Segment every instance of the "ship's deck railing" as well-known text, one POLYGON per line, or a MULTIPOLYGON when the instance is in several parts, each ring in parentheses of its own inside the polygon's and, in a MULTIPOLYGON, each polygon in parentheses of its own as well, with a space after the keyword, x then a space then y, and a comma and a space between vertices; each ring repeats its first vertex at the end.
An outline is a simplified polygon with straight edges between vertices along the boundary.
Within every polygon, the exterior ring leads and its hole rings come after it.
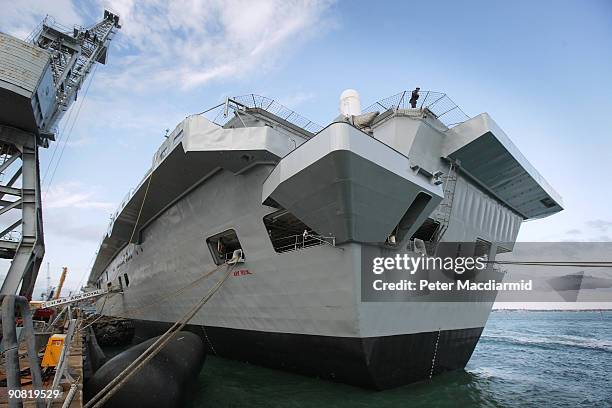
POLYGON ((291 125, 303 130, 309 134, 314 135, 324 128, 322 126, 310 120, 272 99, 264 96, 253 94, 249 94, 226 99, 227 101, 200 113, 215 124, 223 127, 234 117, 233 112, 248 109, 260 109, 291 125))
POLYGON ((107 230, 102 239, 102 242, 106 236, 110 236, 112 232, 112 228, 116 220, 121 212, 125 207, 128 203, 134 194, 136 190, 132 187, 125 196, 121 202, 116 210, 111 214, 107 230))
POLYGON ((312 234, 301 234, 293 235, 277 238, 272 240, 272 243, 276 251, 280 253, 302 249, 309 247, 321 245, 326 245, 335 246, 335 237, 326 237, 312 234))
MULTIPOLYGON (((420 91, 417 103, 416 108, 421 110, 425 108, 435 115, 444 125, 450 128, 471 118, 450 98, 444 93, 432 91, 420 91)), ((380 100, 365 108, 362 113, 366 113, 378 111, 382 113, 390 109, 412 109, 409 102, 411 98, 411 91, 402 91, 402 92, 380 100)))

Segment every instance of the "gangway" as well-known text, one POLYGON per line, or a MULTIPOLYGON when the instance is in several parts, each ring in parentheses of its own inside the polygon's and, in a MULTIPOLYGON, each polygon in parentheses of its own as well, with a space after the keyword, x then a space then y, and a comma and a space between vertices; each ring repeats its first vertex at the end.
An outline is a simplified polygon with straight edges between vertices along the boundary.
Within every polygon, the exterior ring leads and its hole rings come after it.
POLYGON ((49 308, 62 306, 75 303, 84 300, 97 298, 111 293, 118 293, 120 290, 112 288, 110 289, 100 289, 92 291, 86 292, 81 293, 64 298, 60 298, 42 302, 30 302, 30 305, 34 308, 40 309, 43 308, 49 308))

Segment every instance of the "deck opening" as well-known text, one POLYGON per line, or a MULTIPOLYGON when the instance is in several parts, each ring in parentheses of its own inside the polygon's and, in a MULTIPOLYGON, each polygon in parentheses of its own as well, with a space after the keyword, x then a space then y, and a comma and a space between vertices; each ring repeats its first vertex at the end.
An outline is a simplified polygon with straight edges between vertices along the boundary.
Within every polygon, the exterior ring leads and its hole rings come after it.
POLYGON ((235 250, 242 250, 242 257, 245 258, 244 251, 234 229, 230 229, 210 237, 205 240, 213 257, 215 264, 220 265, 231 259, 235 250))
POLYGON ((440 222, 428 217, 412 236, 410 240, 419 239, 425 242, 430 242, 433 240, 434 236, 440 225, 440 222))
POLYGON ((332 244, 333 238, 323 237, 319 236, 317 232, 312 229, 288 211, 284 209, 280 210, 264 216, 263 221, 274 249, 278 253, 297 250, 318 245, 332 244))

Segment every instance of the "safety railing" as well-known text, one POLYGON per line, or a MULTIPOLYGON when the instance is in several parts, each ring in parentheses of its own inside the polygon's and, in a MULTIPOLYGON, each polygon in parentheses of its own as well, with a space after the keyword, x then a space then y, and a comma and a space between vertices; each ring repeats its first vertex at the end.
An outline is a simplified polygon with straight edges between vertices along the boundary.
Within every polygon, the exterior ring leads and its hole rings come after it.
POLYGON ((24 41, 28 43, 33 44, 35 39, 37 38, 42 30, 43 26, 51 17, 48 14, 30 33, 25 39, 24 41))
MULTIPOLYGON (((450 98, 444 93, 432 91, 419 91, 419 98, 416 104, 416 109, 427 109, 432 113, 446 126, 450 128, 471 118, 450 98)), ((374 111, 384 112, 390 109, 412 109, 410 102, 412 91, 402 91, 402 92, 380 100, 369 106, 363 109, 363 113, 376 112, 374 111)))
POLYGON ((110 236, 112 232, 112 228, 116 220, 121 212, 125 207, 128 203, 134 194, 136 190, 132 188, 128 192, 123 199, 116 210, 111 214, 107 230, 102 239, 103 240, 106 236, 110 236))
MULTIPOLYGON (((55 18, 47 14, 44 19, 33 29, 25 40, 27 42, 33 44, 43 30, 45 26, 49 27, 64 33, 70 34, 74 29, 64 25, 63 25, 55 20, 55 18)), ((82 27, 77 25, 73 25, 75 29, 82 29, 82 27)))
POLYGON ((320 245, 325 245, 336 246, 335 237, 326 237, 308 233, 306 234, 300 234, 277 238, 272 240, 272 243, 276 251, 280 253, 297 250, 320 245))
POLYGON ((271 114, 284 121, 311 134, 316 134, 324 127, 310 120, 272 99, 264 96, 253 94, 249 94, 226 99, 227 101, 200 113, 212 122, 220 126, 225 126, 229 121, 235 117, 234 112, 238 115, 246 109, 260 109, 271 114))

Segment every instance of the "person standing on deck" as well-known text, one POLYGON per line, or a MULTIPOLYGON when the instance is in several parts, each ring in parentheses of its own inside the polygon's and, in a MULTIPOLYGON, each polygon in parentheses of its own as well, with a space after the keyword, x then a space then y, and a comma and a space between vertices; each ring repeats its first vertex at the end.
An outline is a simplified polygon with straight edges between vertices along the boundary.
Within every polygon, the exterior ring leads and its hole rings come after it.
POLYGON ((411 98, 409 101, 410 104, 412 108, 416 108, 417 101, 419 98, 419 92, 420 88, 416 86, 415 90, 412 91, 411 98))

